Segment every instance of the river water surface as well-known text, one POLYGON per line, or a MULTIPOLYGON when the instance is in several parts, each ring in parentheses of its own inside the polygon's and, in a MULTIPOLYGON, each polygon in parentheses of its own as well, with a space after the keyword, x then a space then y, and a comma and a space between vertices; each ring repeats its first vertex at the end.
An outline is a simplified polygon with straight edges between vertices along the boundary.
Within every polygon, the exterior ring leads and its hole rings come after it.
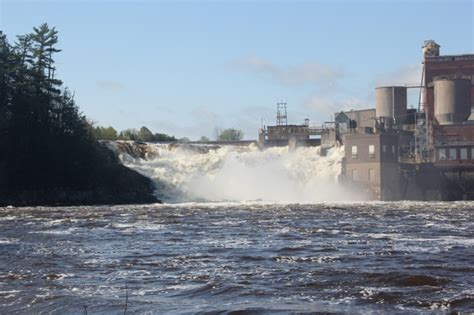
POLYGON ((60 314, 135 313, 168 314, 191 313, 228 313, 244 311, 256 314, 323 312, 338 313, 445 313, 474 311, 474 203, 410 203, 315 204, 199 203, 167 205, 48 208, 0 208, 0 314, 56 313, 60 314))

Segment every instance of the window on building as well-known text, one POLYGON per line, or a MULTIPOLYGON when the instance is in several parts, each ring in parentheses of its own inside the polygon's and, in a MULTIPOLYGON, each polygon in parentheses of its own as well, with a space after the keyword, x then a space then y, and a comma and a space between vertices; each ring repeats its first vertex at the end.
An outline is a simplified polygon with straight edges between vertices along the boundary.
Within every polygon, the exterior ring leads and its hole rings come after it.
POLYGON ((384 154, 386 151, 386 145, 383 145, 382 148, 384 154))
POLYGON ((449 151, 449 160, 456 160, 457 158, 457 149, 455 148, 450 148, 449 151))
POLYGON ((352 180, 354 180, 354 181, 358 180, 358 171, 357 169, 353 169, 352 172, 352 180))
POLYGON ((474 147, 472 147, 471 150, 471 160, 474 160, 474 147))
POLYGON ((357 150, 357 146, 352 146, 352 158, 357 158, 358 153, 357 150))
POLYGON ((396 149, 395 145, 392 145, 392 154, 395 154, 396 153, 396 149))
POLYGON ((460 151, 460 159, 462 160, 466 160, 468 159, 468 155, 467 148, 461 148, 460 151))
POLYGON ((369 145, 369 157, 371 158, 375 158, 375 145, 369 145))
POLYGON ((368 172, 368 181, 373 182, 371 181, 375 181, 375 173, 374 169, 369 169, 368 172))
POLYGON ((446 149, 445 148, 442 148, 438 149, 438 160, 442 161, 447 159, 446 153, 446 149))

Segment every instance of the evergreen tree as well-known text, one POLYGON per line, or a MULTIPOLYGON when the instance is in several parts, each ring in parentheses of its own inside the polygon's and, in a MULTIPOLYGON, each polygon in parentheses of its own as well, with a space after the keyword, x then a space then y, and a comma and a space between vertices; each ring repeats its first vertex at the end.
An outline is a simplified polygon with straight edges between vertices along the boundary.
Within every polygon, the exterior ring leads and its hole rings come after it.
MULTIPOLYGON (((98 143, 93 136, 92 126, 81 113, 75 102, 73 93, 62 87, 62 82, 55 77, 54 55, 60 51, 57 47, 58 42, 57 31, 44 23, 29 34, 18 36, 16 42, 12 47, 8 42, 5 35, 0 31, 0 203, 14 201, 21 203, 25 201, 23 194, 33 193, 36 197, 29 202, 56 202, 58 197, 53 192, 60 191, 62 196, 68 196, 67 191, 85 192, 92 196, 87 202, 101 197, 108 201, 120 199, 123 194, 129 194, 128 201, 137 201, 136 196, 142 196, 143 200, 156 201, 149 195, 153 189, 150 181, 138 174, 123 167, 114 155, 98 143), (129 179, 139 185, 139 190, 131 191, 129 179), (49 199, 42 199, 44 195, 50 195, 49 199), (125 180, 122 175, 128 176, 125 180)), ((116 132, 112 127, 103 129, 110 138, 117 138, 116 132)), ((66 198, 70 203, 76 197, 66 198)))
POLYGON ((7 108, 9 104, 9 92, 10 87, 9 85, 10 81, 9 74, 10 70, 9 67, 11 66, 9 58, 10 58, 10 48, 6 39, 6 37, 0 30, 0 136, 3 135, 3 137, 0 137, 0 141, 2 140, 6 131, 7 113, 7 108))
POLYGON ((5 165, 7 150, 6 150, 8 130, 9 109, 11 93, 10 75, 11 69, 10 70, 11 64, 10 60, 11 56, 10 47, 6 39, 6 37, 0 30, 0 149, 0 188, 5 185, 6 177, 6 165, 5 165))
POLYGON ((27 34, 25 35, 21 35, 17 36, 17 40, 15 49, 18 57, 20 58, 20 66, 26 66, 27 64, 31 65, 34 63, 33 58, 32 51, 33 35, 31 34, 27 34))
POLYGON ((4 149, 0 157, 1 183, 4 189, 29 189, 33 187, 65 187, 77 184, 74 180, 68 181, 68 174, 72 175, 75 169, 87 164, 85 161, 89 156, 81 154, 90 150, 94 145, 88 137, 85 118, 81 115, 71 93, 66 89, 60 90, 62 82, 54 78, 54 54, 60 51, 56 46, 58 42, 57 31, 43 23, 30 34, 18 36, 14 47, 10 47, 4 35, 0 35, 0 143, 4 149))

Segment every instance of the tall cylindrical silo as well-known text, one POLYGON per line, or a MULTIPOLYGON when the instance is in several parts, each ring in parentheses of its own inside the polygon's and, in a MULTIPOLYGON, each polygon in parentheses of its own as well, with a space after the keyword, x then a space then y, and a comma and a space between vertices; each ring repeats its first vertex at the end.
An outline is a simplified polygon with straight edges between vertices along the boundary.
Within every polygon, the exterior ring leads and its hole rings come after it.
POLYGON ((387 121, 395 122, 393 123, 397 124, 401 124, 405 122, 407 109, 407 88, 402 86, 389 86, 387 87, 380 87, 376 88, 375 93, 376 117, 379 118, 383 118, 387 121))
POLYGON ((442 125, 462 123, 468 119, 471 113, 471 101, 470 96, 471 80, 466 77, 439 77, 434 79, 433 83, 434 85, 434 108, 435 118, 442 125))

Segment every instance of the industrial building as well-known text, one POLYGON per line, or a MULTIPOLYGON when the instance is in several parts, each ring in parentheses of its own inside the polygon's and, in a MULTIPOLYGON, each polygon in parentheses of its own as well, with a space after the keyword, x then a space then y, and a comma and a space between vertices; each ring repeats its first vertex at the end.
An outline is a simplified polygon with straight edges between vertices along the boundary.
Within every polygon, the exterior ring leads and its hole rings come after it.
POLYGON ((375 108, 337 112, 334 116, 334 121, 325 123, 319 128, 310 127, 308 121, 301 125, 287 125, 286 104, 278 104, 276 126, 263 127, 260 131, 259 140, 261 147, 277 145, 321 145, 321 152, 336 145, 345 145, 345 157, 343 161, 340 182, 362 191, 375 200, 401 200, 406 199, 429 200, 451 200, 474 199, 474 120, 470 120, 472 108, 474 104, 474 54, 452 55, 440 56, 440 46, 434 40, 426 40, 422 47, 422 73, 420 73, 420 84, 415 86, 381 86, 375 88, 375 108), (418 108, 407 108, 407 89, 416 89, 419 93, 418 108))
POLYGON ((363 109, 346 111, 342 111, 338 113, 335 113, 334 118, 335 123, 338 125, 338 128, 342 134, 354 132, 367 133, 375 131, 376 123, 375 108, 371 108, 367 109, 363 109))
POLYGON ((474 125, 469 119, 474 101, 474 54, 466 55, 440 56, 440 46, 430 39, 423 44, 423 68, 420 78, 420 87, 399 86, 379 87, 375 88, 375 127, 373 132, 366 129, 362 134, 360 129, 343 134, 343 141, 346 150, 342 175, 344 182, 363 189, 374 199, 383 200, 417 199, 428 200, 453 200, 474 198, 474 125), (418 110, 407 109, 407 88, 418 88, 420 93, 418 110))
POLYGON ((263 126, 259 131, 259 146, 262 148, 272 146, 288 146, 291 148, 295 148, 301 146, 317 146, 321 145, 321 139, 320 137, 323 132, 323 128, 313 127, 309 126, 309 119, 305 119, 304 123, 299 125, 292 124, 288 124, 287 111, 287 103, 277 103, 277 110, 276 125, 272 126, 263 126))

